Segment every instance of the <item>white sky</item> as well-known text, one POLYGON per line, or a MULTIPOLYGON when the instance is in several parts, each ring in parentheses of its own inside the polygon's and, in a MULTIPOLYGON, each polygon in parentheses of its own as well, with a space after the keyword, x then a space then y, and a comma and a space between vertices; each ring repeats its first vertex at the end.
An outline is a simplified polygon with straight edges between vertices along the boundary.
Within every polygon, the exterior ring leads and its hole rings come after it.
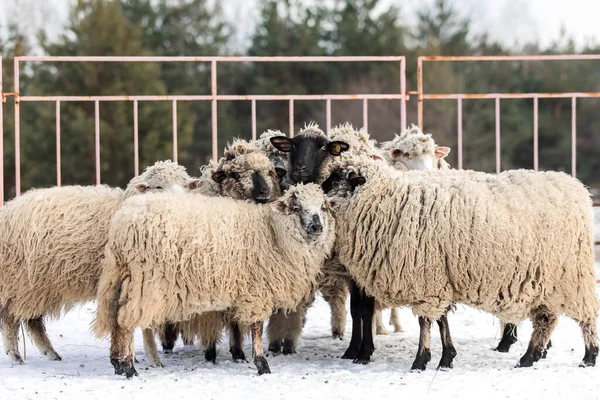
MULTIPOLYGON (((558 38, 562 25, 579 46, 593 38, 600 43, 600 0, 454 0, 455 7, 472 18, 472 26, 475 31, 487 31, 491 37, 510 45, 527 43, 537 39, 543 47, 558 38)), ((33 32, 43 25, 51 33, 57 33, 66 19, 70 0, 0 0, 0 27, 4 27, 17 16, 22 23, 22 27, 33 32)), ((258 0, 216 0, 222 2, 228 16, 238 24, 240 40, 252 31, 257 13, 256 6, 258 0), (245 25, 240 21, 249 21, 245 25)), ((414 24, 414 10, 420 8, 422 3, 433 3, 435 0, 383 0, 384 4, 396 4, 406 11, 403 18, 410 24, 414 24)))

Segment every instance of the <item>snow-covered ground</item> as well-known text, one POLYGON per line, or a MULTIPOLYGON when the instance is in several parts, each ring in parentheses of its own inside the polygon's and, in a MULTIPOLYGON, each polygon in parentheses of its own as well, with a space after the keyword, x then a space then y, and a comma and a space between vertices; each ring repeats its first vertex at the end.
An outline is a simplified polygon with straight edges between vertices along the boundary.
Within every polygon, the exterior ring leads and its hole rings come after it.
MULTIPOLYGON (((129 380, 114 375, 108 357, 108 341, 93 339, 88 330, 95 304, 87 304, 69 313, 60 321, 53 321, 48 324, 48 330, 56 348, 63 358, 61 362, 48 361, 27 341, 27 365, 12 366, 7 356, 0 357, 0 398, 7 399, 43 398, 103 399, 134 398, 158 399, 195 397, 204 399, 243 398, 293 399, 298 398, 348 399, 381 398, 409 399, 426 396, 432 399, 459 399, 551 398, 591 399, 600 397, 600 367, 584 369, 577 367, 585 352, 578 325, 563 317, 552 337, 553 345, 547 358, 528 369, 513 368, 520 356, 525 352, 531 329, 530 322, 524 322, 519 331, 519 341, 507 355, 492 351, 499 336, 498 321, 490 315, 461 306, 449 318, 458 353, 451 371, 435 371, 442 352, 437 329, 432 331, 432 359, 429 369, 421 374, 409 371, 417 346, 418 323, 409 310, 401 310, 401 320, 407 332, 376 337, 376 350, 371 365, 355 365, 339 358, 347 346, 347 341, 333 340, 329 334, 329 308, 320 297, 308 315, 307 324, 296 355, 267 357, 273 374, 257 376, 253 363, 238 364, 231 362, 226 344, 219 345, 216 365, 204 362, 202 350, 194 347, 185 348, 178 342, 175 355, 163 357, 166 367, 161 369, 148 368, 141 344, 141 333, 136 334, 136 355, 140 363, 136 366, 140 376, 129 380)), ((247 355, 252 354, 248 342, 244 348, 247 355)))
MULTIPOLYGON (((101 399, 137 398, 154 399, 195 397, 205 399, 242 398, 294 399, 299 398, 348 399, 421 398, 425 396, 429 399, 518 399, 559 398, 587 399, 600 398, 600 367, 583 369, 577 367, 583 356, 584 348, 579 328, 572 320, 562 317, 552 337, 553 346, 547 358, 528 369, 513 368, 526 349, 532 326, 526 321, 519 327, 519 341, 507 355, 492 351, 499 337, 499 321, 490 315, 461 305, 450 317, 451 330, 458 352, 452 371, 435 371, 442 352, 437 329, 432 331, 432 360, 427 371, 420 373, 411 373, 410 368, 418 344, 418 323, 409 310, 401 310, 401 320, 407 332, 375 337, 376 350, 371 365, 355 365, 339 358, 346 348, 350 334, 348 327, 345 341, 331 339, 329 332, 329 308, 320 297, 308 314, 307 323, 296 355, 267 357, 273 374, 258 377, 253 363, 236 364, 231 361, 225 339, 219 347, 216 365, 204 362, 202 349, 184 346, 178 341, 175 354, 163 357, 166 367, 161 369, 148 368, 141 344, 141 333, 136 331, 136 355, 140 363, 136 365, 140 376, 131 380, 115 376, 108 358, 108 341, 94 339, 88 331, 95 304, 90 303, 73 310, 61 320, 48 322, 49 334, 63 361, 57 362, 47 361, 27 339, 27 365, 13 366, 6 355, 0 354, 0 399, 46 398, 101 399)), ((597 209, 596 237, 600 240, 600 209, 597 209)), ((245 352, 250 357, 251 347, 246 342, 245 352)), ((596 274, 600 279, 600 263, 596 274)))

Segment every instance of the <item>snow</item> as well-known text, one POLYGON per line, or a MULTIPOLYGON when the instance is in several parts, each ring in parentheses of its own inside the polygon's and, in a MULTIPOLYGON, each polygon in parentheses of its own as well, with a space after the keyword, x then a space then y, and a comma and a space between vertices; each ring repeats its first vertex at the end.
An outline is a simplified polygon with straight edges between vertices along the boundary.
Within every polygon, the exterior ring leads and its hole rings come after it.
MULTIPOLYGON (((86 399, 127 398, 185 398, 191 395, 208 399, 241 397, 278 399, 315 398, 340 399, 389 398, 468 399, 545 398, 600 398, 600 368, 577 368, 585 350, 578 324, 563 316, 552 336, 553 345, 547 358, 528 369, 513 368, 521 355, 525 352, 532 328, 528 320, 519 327, 519 340, 507 355, 492 351, 499 339, 499 322, 493 316, 462 305, 449 317, 452 334, 458 353, 451 371, 435 371, 442 351, 437 328, 432 329, 432 358, 428 370, 420 373, 409 372, 418 343, 418 322, 408 309, 401 309, 401 320, 406 332, 375 337, 376 350, 371 364, 363 366, 339 358, 346 349, 350 335, 350 315, 344 341, 330 338, 329 308, 320 296, 309 312, 296 355, 267 357, 273 374, 257 376, 253 363, 236 364, 231 361, 225 338, 219 346, 216 365, 205 362, 202 350, 195 346, 184 347, 179 340, 173 355, 162 355, 165 369, 148 368, 141 342, 141 332, 136 331, 136 357, 141 362, 135 366, 141 376, 129 380, 114 375, 108 356, 109 341, 96 339, 88 331, 96 304, 90 303, 72 310, 61 320, 47 322, 48 333, 63 361, 49 361, 34 348, 30 340, 26 340, 27 358, 26 365, 12 365, 7 356, 0 354, 0 398, 86 399)), ((596 208, 596 240, 600 240, 600 209, 596 208)), ((247 356, 251 355, 250 344, 247 339, 244 350, 247 356)), ((600 279, 600 262, 596 269, 600 279)))
MULTIPOLYGON (((219 346, 216 366, 204 361, 202 350, 194 346, 185 347, 178 341, 175 355, 162 356, 166 368, 148 368, 141 343, 141 332, 136 332, 136 357, 141 362, 135 366, 141 376, 128 380, 114 374, 108 358, 108 340, 96 340, 88 330, 95 306, 92 302, 69 312, 62 320, 49 322, 47 328, 52 341, 64 361, 47 361, 27 339, 27 365, 12 365, 7 356, 0 357, 0 398, 84 398, 88 399, 125 398, 167 398, 173 396, 184 398, 193 393, 202 398, 232 398, 242 396, 295 399, 299 398, 362 399, 366 396, 374 398, 413 398, 425 396, 432 399, 473 398, 500 399, 517 397, 521 399, 546 397, 597 398, 600 390, 600 367, 583 369, 577 366, 583 357, 584 346, 577 323, 562 317, 552 337, 553 345, 546 360, 542 360, 529 369, 512 368, 526 349, 532 325, 527 321, 519 327, 519 340, 507 355, 491 351, 499 339, 499 323, 493 316, 461 305, 449 318, 457 353, 452 371, 435 371, 442 351, 437 328, 432 329, 432 360, 427 371, 421 373, 409 372, 418 342, 418 322, 408 309, 401 310, 401 320, 407 332, 375 337, 376 350, 371 364, 363 366, 339 358, 347 346, 350 334, 349 326, 344 341, 332 339, 329 334, 329 307, 320 297, 308 313, 307 322, 296 355, 267 357, 273 374, 257 376, 253 363, 236 364, 231 361, 225 339, 219 346)), ((247 339, 244 351, 248 357, 252 352, 247 339)))

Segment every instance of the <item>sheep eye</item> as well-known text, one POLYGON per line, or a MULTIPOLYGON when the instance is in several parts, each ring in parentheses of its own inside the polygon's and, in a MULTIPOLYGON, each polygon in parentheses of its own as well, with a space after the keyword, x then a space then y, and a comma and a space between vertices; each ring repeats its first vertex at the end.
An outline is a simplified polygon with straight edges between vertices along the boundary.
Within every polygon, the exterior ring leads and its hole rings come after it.
POLYGON ((301 207, 300 207, 296 205, 295 205, 291 207, 291 209, 293 212, 297 212, 301 211, 301 207))
POLYGON ((160 190, 164 189, 160 186, 156 186, 155 189, 160 190))

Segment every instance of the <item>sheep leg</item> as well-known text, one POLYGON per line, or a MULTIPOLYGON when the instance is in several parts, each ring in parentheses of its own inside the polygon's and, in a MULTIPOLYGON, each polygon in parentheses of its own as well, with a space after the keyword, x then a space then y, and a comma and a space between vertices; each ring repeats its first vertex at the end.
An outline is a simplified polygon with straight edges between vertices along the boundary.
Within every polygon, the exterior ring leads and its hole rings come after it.
POLYGON ((332 337, 335 339, 342 339, 344 334, 346 321, 346 306, 347 290, 345 289, 329 290, 325 287, 321 289, 323 297, 330 307, 331 311, 331 323, 332 337))
POLYGON ((4 347, 6 353, 11 359, 14 364, 25 364, 20 354, 18 347, 19 334, 18 330, 19 328, 20 320, 9 314, 3 314, 1 320, 2 324, 2 332, 4 347))
POLYGON ((556 325, 557 321, 557 315, 553 314, 545 307, 541 307, 534 311, 531 317, 534 329, 530 341, 527 351, 521 358, 517 366, 518 367, 530 367, 541 358, 552 331, 556 325))
POLYGON ((229 324, 230 351, 232 357, 235 362, 245 361, 246 359, 245 355, 242 349, 243 340, 243 336, 242 331, 238 323, 234 322, 229 324))
POLYGON ((115 324, 111 332, 110 360, 115 370, 115 374, 120 375, 125 375, 128 379, 138 374, 134 367, 133 360, 133 330, 124 328, 115 324))
POLYGON ((496 349, 496 351, 505 353, 509 351, 510 347, 517 342, 517 326, 513 324, 507 323, 504 325, 503 334, 501 339, 496 349))
POLYGON ((286 316, 282 310, 277 310, 270 316, 267 328, 267 335, 269 343, 268 351, 276 355, 281 354, 282 343, 285 331, 285 320, 286 316))
POLYGON ((598 353, 598 343, 596 323, 596 318, 594 318, 589 321, 585 322, 579 322, 580 327, 582 331, 583 336, 585 345, 585 354, 580 366, 581 367, 595 366, 596 361, 598 353))
POLYGON ((37 317, 39 318, 30 319, 26 321, 27 328, 32 338, 34 343, 41 353, 47 356, 51 360, 58 361, 62 360, 58 353, 54 350, 51 343, 46 331, 44 322, 42 317, 37 317))
POLYGON ((541 358, 544 359, 547 357, 548 350, 552 347, 552 343, 551 340, 549 340, 543 353, 541 358))
POLYGON ((257 367, 258 375, 266 374, 270 374, 271 372, 263 351, 262 337, 263 331, 263 322, 259 322, 251 324, 252 338, 252 352, 255 366, 257 367))
POLYGON ((377 335, 389 335, 389 333, 385 327, 383 322, 381 305, 378 303, 376 303, 375 312, 375 331, 377 335))
POLYGON ((172 353, 177 339, 178 333, 177 325, 169 322, 163 324, 159 330, 159 335, 164 355, 165 354, 170 354, 172 353))
POLYGON ((457 354, 457 353, 453 345, 452 338, 451 339, 449 324, 447 318, 447 312, 437 320, 437 322, 439 327, 441 340, 443 349, 442 357, 438 366, 438 369, 451 369, 453 366, 453 360, 457 354))
POLYGON ((418 351, 412 366, 410 370, 425 370, 427 363, 431 360, 430 343, 430 337, 431 319, 424 317, 419 316, 418 318, 420 327, 420 331, 419 344, 418 351))
POLYGON ((350 359, 355 360, 358 356, 362 340, 362 326, 360 313, 361 303, 361 291, 353 280, 350 283, 350 308, 352 320, 352 334, 349 346, 344 354, 341 358, 344 359, 350 359))
MULTIPOLYGON (((145 353, 151 366, 154 367, 163 367, 163 365, 158 354, 158 350, 156 344, 153 331, 151 328, 142 329, 143 341, 145 353)), ((161 333, 165 327, 164 325, 161 329, 161 333)))
POLYGON ((360 312, 361 316, 363 331, 362 340, 358 356, 353 362, 360 364, 368 364, 370 361, 370 357, 373 353, 374 349, 372 325, 375 306, 375 298, 368 296, 362 291, 360 312))
POLYGON ((391 310, 390 319, 388 323, 394 327, 394 331, 395 333, 399 333, 404 332, 404 330, 400 323, 399 318, 398 308, 397 308, 392 307, 391 310))

